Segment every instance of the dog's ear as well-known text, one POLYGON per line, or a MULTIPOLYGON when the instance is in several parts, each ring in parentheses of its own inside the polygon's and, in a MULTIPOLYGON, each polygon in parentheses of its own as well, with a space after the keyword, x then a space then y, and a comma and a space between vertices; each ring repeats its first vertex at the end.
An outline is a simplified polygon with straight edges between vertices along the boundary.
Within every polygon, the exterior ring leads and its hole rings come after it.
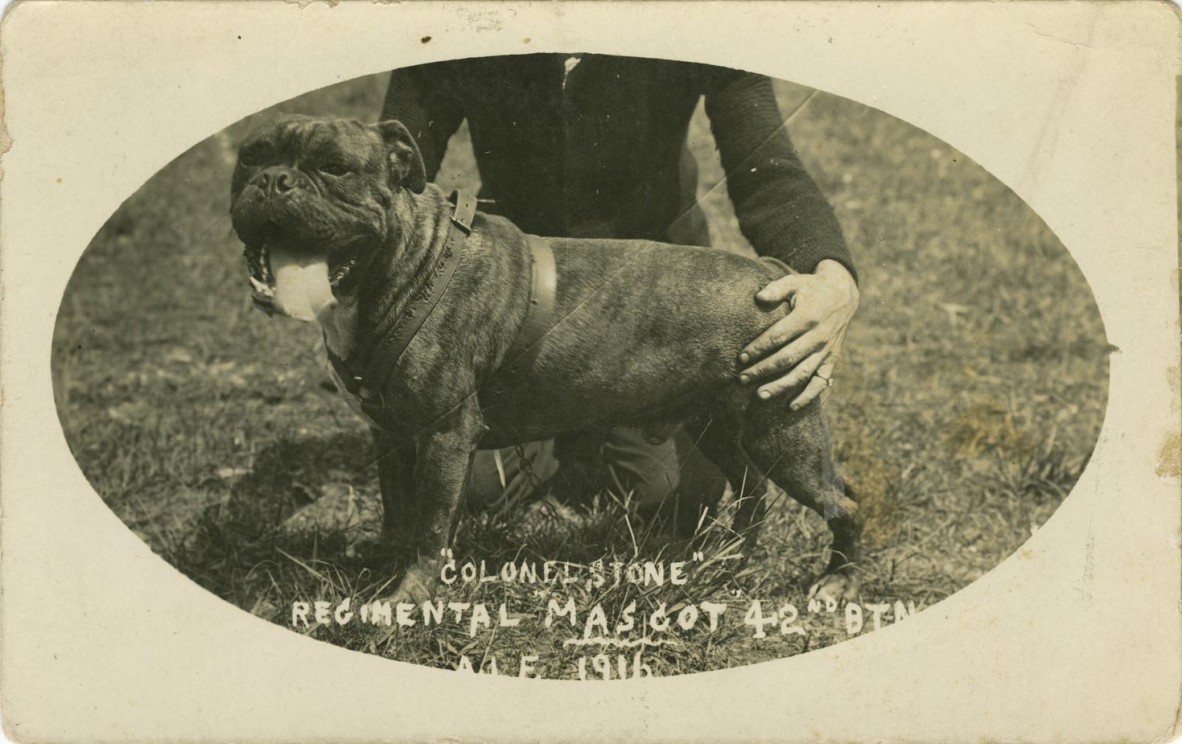
POLYGON ((424 190, 426 182, 425 166, 419 149, 410 133, 402 123, 396 120, 388 120, 379 123, 375 126, 386 144, 391 170, 398 177, 399 185, 404 186, 415 193, 420 193, 424 190))

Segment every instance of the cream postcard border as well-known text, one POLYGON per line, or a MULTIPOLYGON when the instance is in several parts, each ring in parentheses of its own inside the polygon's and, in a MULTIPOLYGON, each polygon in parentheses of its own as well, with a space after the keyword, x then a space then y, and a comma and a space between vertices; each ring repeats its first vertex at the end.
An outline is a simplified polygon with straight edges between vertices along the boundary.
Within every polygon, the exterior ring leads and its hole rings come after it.
POLYGON ((384 739, 587 740, 1063 741, 1156 740, 1171 735, 1181 696, 1179 481, 1160 466, 1179 427, 1178 265, 1173 124, 1180 21, 1167 3, 501 3, 287 4, 280 2, 31 2, 9 9, 0 38, 9 150, 3 157, 0 346, 2 385, 0 571, 3 592, 0 679, 6 733, 17 740, 119 740, 352 741, 384 739), (475 55, 572 50, 686 59, 749 69, 842 95, 898 116, 957 147, 1017 192, 1049 225, 1073 254, 1093 288, 1112 345, 1109 407, 1095 455, 1068 500, 1023 549, 973 585, 905 623, 804 656, 686 677, 606 684, 480 678, 382 660, 303 638, 221 602, 156 557, 96 497, 68 452, 55 412, 49 372, 50 339, 64 286, 86 244, 121 201, 182 150, 247 114, 313 88, 407 64, 475 55))

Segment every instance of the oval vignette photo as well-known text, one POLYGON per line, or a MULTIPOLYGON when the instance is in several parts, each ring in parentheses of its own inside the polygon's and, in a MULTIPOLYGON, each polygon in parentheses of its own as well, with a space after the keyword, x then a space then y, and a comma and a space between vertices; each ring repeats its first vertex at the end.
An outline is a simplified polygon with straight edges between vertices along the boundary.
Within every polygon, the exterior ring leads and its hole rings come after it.
POLYGON ((900 120, 845 98, 747 72, 680 62, 586 54, 538 54, 441 62, 340 82, 249 116, 180 153, 120 206, 82 254, 61 303, 53 344, 54 391, 62 428, 79 467, 108 507, 159 556, 209 592, 264 621, 352 650, 459 672, 572 680, 613 680, 708 671, 793 656, 903 623, 991 571, 1051 518, 1087 466, 1105 413, 1110 349, 1091 289, 1063 244, 1017 195, 951 146, 900 120))

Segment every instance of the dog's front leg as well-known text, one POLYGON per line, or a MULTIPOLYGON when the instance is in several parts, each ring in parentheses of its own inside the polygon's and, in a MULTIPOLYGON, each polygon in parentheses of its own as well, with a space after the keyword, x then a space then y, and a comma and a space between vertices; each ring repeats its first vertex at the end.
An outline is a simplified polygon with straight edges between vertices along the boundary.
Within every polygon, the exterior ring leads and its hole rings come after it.
POLYGON ((373 427, 372 432, 379 475, 379 484, 383 507, 382 532, 381 536, 383 544, 390 546, 405 544, 421 533, 416 524, 420 511, 415 502, 414 476, 415 462, 415 446, 412 440, 373 427))
POLYGON ((408 571, 394 597, 395 601, 417 603, 430 599, 437 584, 444 551, 449 546, 462 493, 466 483, 472 459, 483 428, 478 419, 447 430, 422 435, 416 443, 416 458, 414 478, 415 500, 421 511, 417 521, 422 533, 418 541, 419 558, 408 571))

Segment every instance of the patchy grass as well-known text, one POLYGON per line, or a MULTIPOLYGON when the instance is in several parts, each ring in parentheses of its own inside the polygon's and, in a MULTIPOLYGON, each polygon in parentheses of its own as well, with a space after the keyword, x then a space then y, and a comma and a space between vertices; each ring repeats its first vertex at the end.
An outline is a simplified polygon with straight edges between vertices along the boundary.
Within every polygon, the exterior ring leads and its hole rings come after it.
MULTIPOLYGON (((861 267, 863 300, 828 409, 841 471, 862 497, 868 549, 863 603, 909 601, 922 609, 963 588, 1013 552, 1049 517, 1079 477, 1098 434, 1106 400, 1108 348, 1092 295, 1070 256, 1037 217, 1000 183, 945 144, 893 118, 845 100, 783 84, 783 109, 805 105, 790 123, 795 143, 837 211, 861 267)), ((254 123, 254 117, 192 147, 131 196, 94 238, 64 296, 55 337, 53 366, 60 417, 73 453, 101 497, 156 552, 206 589, 261 618, 291 627, 293 603, 323 601, 357 610, 388 592, 408 556, 376 541, 380 512, 374 463, 365 427, 325 383, 322 343, 314 327, 264 317, 249 307, 240 252, 228 220, 228 189, 235 145, 254 123)), ((454 667, 463 655, 475 666, 514 674, 523 655, 546 677, 572 678, 594 649, 573 644, 596 605, 613 627, 635 602, 636 637, 665 643, 643 647, 642 661, 654 675, 701 671, 790 655, 846 639, 844 613, 809 607, 803 592, 824 563, 828 534, 820 520, 786 499, 776 504, 759 546, 745 556, 725 525, 704 523, 692 540, 678 540, 638 518, 628 501, 604 493, 589 508, 577 510, 551 501, 468 513, 460 524, 454 551, 458 563, 483 561, 494 572, 506 563, 568 561, 584 579, 575 583, 457 582, 441 591, 440 602, 485 604, 493 626, 502 602, 514 624, 472 630, 472 609, 424 628, 329 622, 294 629, 352 649, 435 666, 454 667), (586 567, 596 562, 686 562, 687 583, 654 585, 587 581, 586 567), (641 632, 642 621, 662 608, 673 614, 708 600, 728 606, 717 628, 641 632), (768 614, 789 603, 801 614, 795 624, 779 618, 760 639, 743 620, 755 599, 768 614), (548 600, 575 601, 579 623, 545 622, 548 600)), ((701 193, 716 244, 744 252, 702 112, 691 127, 691 146, 701 165, 701 193)), ((385 76, 373 76, 310 93, 275 110, 375 118, 385 76)), ((477 185, 469 147, 461 136, 445 162, 444 187, 477 185)), ((632 660, 632 649, 610 649, 610 676, 618 675, 617 652, 632 660)), ((598 678, 604 665, 592 659, 584 671, 598 678)))

